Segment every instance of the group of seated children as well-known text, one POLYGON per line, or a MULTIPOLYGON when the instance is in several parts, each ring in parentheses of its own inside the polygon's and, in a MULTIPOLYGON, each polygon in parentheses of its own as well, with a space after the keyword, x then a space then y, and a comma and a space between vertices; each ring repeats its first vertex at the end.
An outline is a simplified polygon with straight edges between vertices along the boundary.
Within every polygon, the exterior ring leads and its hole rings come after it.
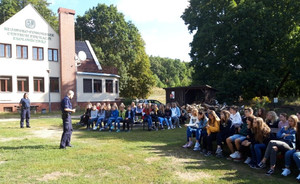
POLYGON ((188 115, 184 108, 180 109, 175 103, 164 105, 160 104, 158 108, 157 104, 150 104, 140 103, 136 106, 134 101, 129 105, 127 106, 127 110, 125 110, 125 106, 122 102, 119 106, 116 104, 111 105, 106 103, 93 105, 89 103, 85 112, 81 117, 80 121, 82 125, 86 125, 88 130, 92 129, 102 131, 106 129, 110 131, 114 130, 116 127, 116 132, 120 132, 120 126, 123 122, 123 131, 125 131, 125 127, 127 127, 127 131, 129 131, 129 126, 140 119, 144 122, 148 124, 148 130, 158 130, 158 128, 164 129, 165 125, 167 129, 181 128, 180 124, 184 122, 188 117, 188 115))
POLYGON ((215 153, 217 157, 224 157, 223 150, 225 142, 230 152, 228 160, 240 161, 245 159, 244 163, 248 164, 251 168, 260 169, 266 167, 267 160, 269 159, 270 166, 265 175, 272 175, 275 169, 277 156, 279 152, 284 155, 285 167, 281 175, 286 176, 291 173, 290 167, 292 158, 295 162, 299 170, 299 174, 296 179, 300 181, 300 112, 295 115, 288 116, 284 113, 280 114, 279 119, 274 111, 269 111, 265 117, 264 114, 264 109, 259 109, 256 118, 253 114, 253 109, 250 107, 244 109, 244 115, 242 118, 236 106, 231 106, 229 111, 223 110, 217 115, 214 110, 207 110, 206 113, 195 108, 191 110, 190 119, 187 125, 187 143, 182 147, 186 148, 190 148, 194 146, 194 151, 199 151, 206 156, 210 156, 213 155, 213 141, 216 141, 216 149, 215 153), (196 138, 195 145, 192 140, 193 134, 196 138))
POLYGON ((123 130, 124 132, 126 127, 128 129, 125 131, 129 131, 129 128, 132 123, 133 125, 134 119, 134 112, 131 107, 131 105, 127 106, 127 110, 125 110, 125 105, 122 103, 118 108, 117 104, 113 104, 112 106, 109 104, 103 103, 102 106, 99 102, 95 105, 91 105, 93 104, 89 103, 85 112, 81 117, 81 124, 86 124, 88 130, 92 130, 90 129, 97 130, 99 127, 99 131, 103 131, 103 130, 107 129, 111 132, 114 128, 115 127, 117 128, 116 132, 120 132, 120 124, 122 121, 123 125, 123 130))

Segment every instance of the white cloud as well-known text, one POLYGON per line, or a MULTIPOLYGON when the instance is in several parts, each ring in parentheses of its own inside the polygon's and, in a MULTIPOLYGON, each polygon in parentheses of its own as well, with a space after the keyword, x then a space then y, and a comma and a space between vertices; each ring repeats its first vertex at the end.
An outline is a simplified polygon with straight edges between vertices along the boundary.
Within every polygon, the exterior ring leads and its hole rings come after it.
POLYGON ((131 20, 139 29, 146 44, 146 51, 148 55, 150 55, 180 59, 186 61, 190 61, 189 53, 190 49, 189 44, 192 40, 192 35, 189 34, 187 27, 184 22, 180 17, 183 13, 185 9, 189 5, 188 0, 150 0, 119 0, 117 3, 118 10, 124 13, 126 19, 131 20))
POLYGON ((188 5, 188 1, 186 0, 120 0, 117 4, 119 10, 125 13, 125 15, 132 19, 136 22, 147 22, 151 21, 166 22, 175 22, 179 19, 182 14, 184 10, 188 5))

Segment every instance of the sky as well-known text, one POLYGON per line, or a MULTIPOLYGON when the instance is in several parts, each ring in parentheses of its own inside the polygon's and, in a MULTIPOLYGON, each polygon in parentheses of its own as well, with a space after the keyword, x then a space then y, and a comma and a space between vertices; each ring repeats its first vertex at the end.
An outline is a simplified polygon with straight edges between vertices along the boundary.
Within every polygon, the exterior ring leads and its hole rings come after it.
POLYGON ((148 55, 172 58, 173 59, 179 59, 182 61, 190 61, 189 53, 190 51, 189 43, 192 41, 192 37, 183 21, 180 17, 188 6, 189 5, 188 0, 47 0, 51 3, 49 7, 53 12, 57 13, 58 8, 61 7, 75 10, 77 15, 83 15, 89 9, 96 6, 99 2, 108 5, 114 4, 117 7, 118 11, 124 14, 126 21, 132 21, 139 30, 146 44, 146 52, 148 55))

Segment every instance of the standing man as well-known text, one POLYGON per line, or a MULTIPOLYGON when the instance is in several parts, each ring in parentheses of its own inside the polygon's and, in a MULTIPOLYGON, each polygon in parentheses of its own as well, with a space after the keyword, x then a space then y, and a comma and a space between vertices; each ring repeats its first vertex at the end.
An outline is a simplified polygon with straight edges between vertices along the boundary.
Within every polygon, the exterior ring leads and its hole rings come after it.
POLYGON ((28 94, 26 93, 24 93, 23 97, 20 101, 19 105, 21 108, 21 113, 20 128, 24 128, 24 120, 26 117, 26 126, 27 128, 31 128, 29 123, 30 115, 30 101, 28 97, 28 94))
POLYGON ((72 109, 71 99, 73 98, 74 94, 75 93, 71 90, 69 90, 66 97, 61 101, 62 118, 63 122, 63 132, 60 145, 60 149, 66 149, 66 146, 71 147, 73 146, 70 144, 72 131, 73 131, 71 119, 71 115, 72 111, 74 114, 75 110, 76 109, 72 109))

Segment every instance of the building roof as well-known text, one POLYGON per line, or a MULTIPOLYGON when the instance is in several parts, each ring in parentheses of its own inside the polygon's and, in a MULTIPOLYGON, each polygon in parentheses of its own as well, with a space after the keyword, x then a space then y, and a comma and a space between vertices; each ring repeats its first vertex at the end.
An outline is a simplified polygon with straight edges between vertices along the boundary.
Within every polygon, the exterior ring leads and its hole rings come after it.
POLYGON ((219 91, 217 89, 210 87, 212 86, 206 85, 203 85, 199 86, 188 86, 178 87, 174 87, 162 88, 166 90, 168 89, 168 90, 183 89, 208 89, 216 91, 219 91))
POLYGON ((78 51, 83 51, 86 53, 87 57, 88 58, 84 61, 81 61, 81 65, 77 67, 78 71, 78 72, 91 73, 96 73, 111 74, 118 75, 118 71, 116 67, 106 66, 104 66, 102 67, 96 56, 92 47, 89 41, 88 40, 84 41, 75 41, 75 50, 77 55, 80 52, 78 51))

